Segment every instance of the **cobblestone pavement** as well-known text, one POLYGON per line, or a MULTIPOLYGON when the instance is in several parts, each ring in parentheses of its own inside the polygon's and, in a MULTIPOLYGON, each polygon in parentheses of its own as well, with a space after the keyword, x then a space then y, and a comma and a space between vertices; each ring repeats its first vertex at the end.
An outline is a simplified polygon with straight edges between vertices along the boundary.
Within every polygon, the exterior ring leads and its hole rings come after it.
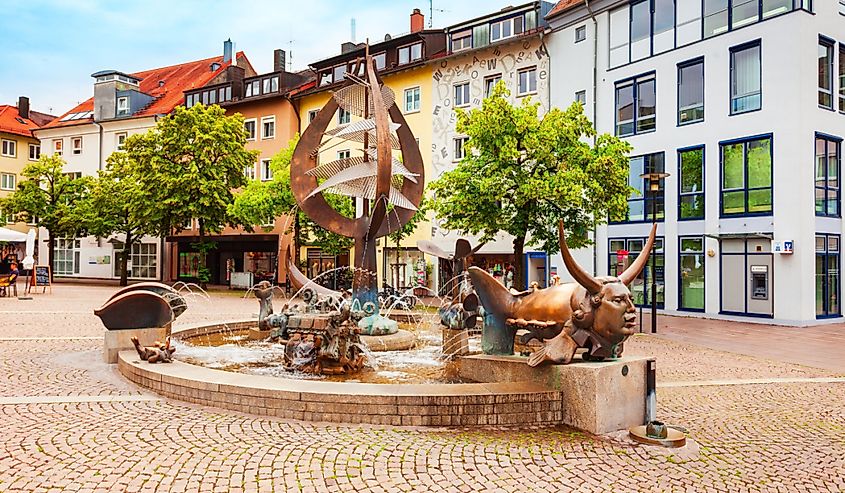
MULTIPOLYGON (((595 437, 566 428, 522 430, 504 429, 423 429, 294 422, 235 413, 163 399, 132 386, 100 360, 100 322, 90 313, 114 288, 56 285, 53 293, 30 301, 0 299, 0 491, 146 491, 150 492, 347 491, 662 491, 845 491, 845 382, 832 381, 842 373, 715 350, 642 335, 627 342, 626 354, 655 356, 659 368, 658 416, 687 429, 691 438, 686 448, 667 450, 633 444, 621 433, 595 437), (744 384, 747 379, 763 379, 765 384, 744 384), (798 383, 787 383, 784 379, 804 379, 798 383)), ((179 323, 241 318, 255 314, 257 303, 229 293, 214 293, 211 301, 194 302, 179 323)))

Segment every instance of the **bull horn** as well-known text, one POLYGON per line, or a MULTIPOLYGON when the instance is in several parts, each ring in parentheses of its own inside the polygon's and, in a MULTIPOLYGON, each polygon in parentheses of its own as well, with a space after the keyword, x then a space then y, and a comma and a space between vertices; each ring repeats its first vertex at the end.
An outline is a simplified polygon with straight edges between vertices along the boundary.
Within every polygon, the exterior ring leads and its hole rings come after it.
POLYGON ((565 266, 572 277, 592 295, 598 294, 601 289, 602 283, 590 274, 585 271, 572 257, 565 240, 565 235, 563 221, 559 221, 559 235, 561 252, 565 266))
POLYGON ((630 285, 633 280, 637 278, 647 262, 654 244, 656 235, 657 224, 654 223, 651 230, 647 243, 636 259, 625 271, 618 275, 618 279, 626 285, 630 285))

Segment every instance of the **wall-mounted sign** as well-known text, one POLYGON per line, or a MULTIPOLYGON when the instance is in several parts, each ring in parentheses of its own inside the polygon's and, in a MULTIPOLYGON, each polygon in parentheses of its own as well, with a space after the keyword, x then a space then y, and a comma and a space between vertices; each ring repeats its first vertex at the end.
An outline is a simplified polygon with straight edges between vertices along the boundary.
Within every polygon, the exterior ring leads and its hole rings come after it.
POLYGON ((768 266, 762 265, 751 265, 750 269, 752 273, 767 273, 768 271, 768 266))
POLYGON ((777 241, 773 242, 773 250, 775 253, 786 254, 793 254, 793 240, 785 240, 781 241, 777 241))

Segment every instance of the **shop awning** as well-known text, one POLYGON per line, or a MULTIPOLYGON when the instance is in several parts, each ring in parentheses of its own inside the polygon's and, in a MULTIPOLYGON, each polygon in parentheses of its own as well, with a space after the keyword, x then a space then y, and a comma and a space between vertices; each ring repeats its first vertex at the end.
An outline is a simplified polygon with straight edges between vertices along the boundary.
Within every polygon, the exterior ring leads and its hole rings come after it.
POLYGON ((27 234, 6 228, 0 226, 0 242, 26 242, 27 238, 27 234))

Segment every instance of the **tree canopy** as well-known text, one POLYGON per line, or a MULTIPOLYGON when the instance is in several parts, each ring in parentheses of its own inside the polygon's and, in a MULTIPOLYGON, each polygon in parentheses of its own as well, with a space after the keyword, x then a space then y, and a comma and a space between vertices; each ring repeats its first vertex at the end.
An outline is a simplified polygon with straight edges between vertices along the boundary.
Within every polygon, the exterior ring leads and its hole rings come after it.
POLYGON ((539 104, 525 98, 515 106, 508 101, 509 92, 501 81, 479 109, 468 111, 457 109, 457 132, 470 138, 465 145, 465 156, 458 165, 430 185, 433 195, 431 206, 438 217, 445 219, 444 227, 467 234, 480 235, 480 241, 491 241, 500 231, 513 236, 517 287, 521 286, 523 278, 521 257, 525 246, 538 246, 550 254, 558 251, 557 221, 563 219, 567 230, 567 243, 576 249, 589 243, 588 233, 595 225, 627 210, 627 199, 631 190, 628 184, 628 143, 607 134, 597 135, 581 104, 576 102, 565 111, 554 107, 541 118, 538 114, 539 104), (595 145, 587 143, 595 136, 595 145))
POLYGON ((0 202, 0 208, 6 213, 28 221, 34 221, 38 226, 46 229, 49 235, 48 246, 49 265, 53 265, 56 238, 75 237, 85 232, 86 225, 79 206, 89 192, 91 181, 90 177, 77 177, 63 171, 65 162, 57 155, 42 155, 38 161, 28 163, 21 172, 22 179, 17 190, 0 202))

